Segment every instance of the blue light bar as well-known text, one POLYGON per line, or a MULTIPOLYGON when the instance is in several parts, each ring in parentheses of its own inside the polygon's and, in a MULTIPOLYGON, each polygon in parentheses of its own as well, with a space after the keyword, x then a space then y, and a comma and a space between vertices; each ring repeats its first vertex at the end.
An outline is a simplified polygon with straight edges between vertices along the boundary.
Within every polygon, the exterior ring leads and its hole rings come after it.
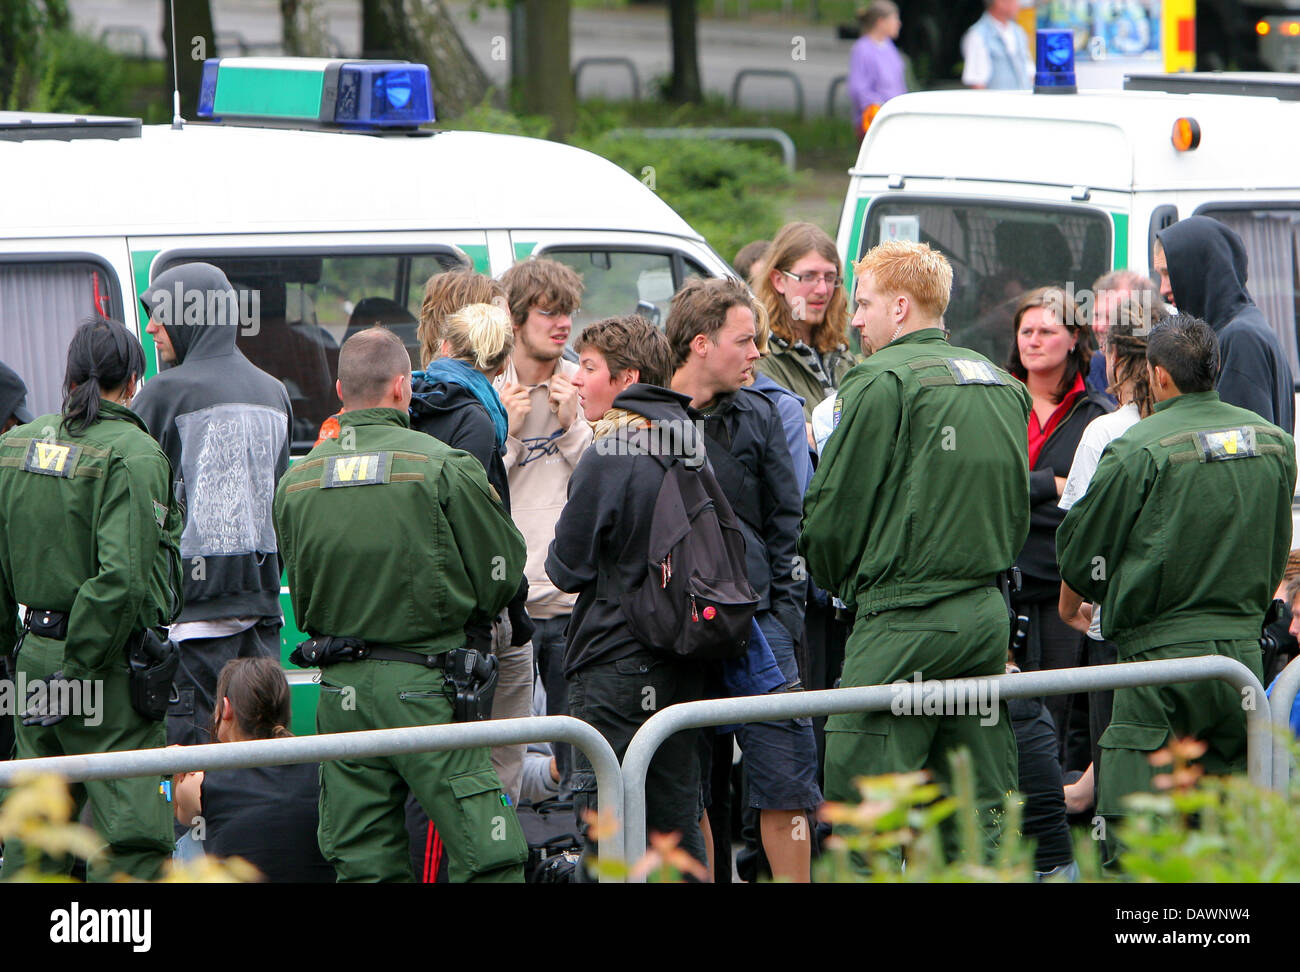
POLYGON ((367 130, 411 129, 435 119, 429 71, 424 65, 398 61, 352 61, 306 58, 215 58, 204 62, 198 109, 199 117, 217 119, 253 119, 265 123, 367 130))
POLYGON ((1074 59, 1075 49, 1074 32, 1069 29, 1041 29, 1036 32, 1036 54, 1035 93, 1044 94, 1052 93, 1071 94, 1077 93, 1074 59))

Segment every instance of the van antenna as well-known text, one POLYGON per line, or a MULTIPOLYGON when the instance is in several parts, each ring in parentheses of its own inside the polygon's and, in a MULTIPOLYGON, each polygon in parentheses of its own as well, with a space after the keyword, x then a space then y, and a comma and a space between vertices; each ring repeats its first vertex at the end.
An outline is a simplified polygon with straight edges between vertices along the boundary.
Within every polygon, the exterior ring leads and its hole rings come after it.
POLYGON ((179 130, 183 128, 183 121, 181 114, 178 71, 177 64, 175 12, 175 0, 169 0, 169 9, 172 53, 173 57, 173 117, 171 126, 172 130, 179 130))

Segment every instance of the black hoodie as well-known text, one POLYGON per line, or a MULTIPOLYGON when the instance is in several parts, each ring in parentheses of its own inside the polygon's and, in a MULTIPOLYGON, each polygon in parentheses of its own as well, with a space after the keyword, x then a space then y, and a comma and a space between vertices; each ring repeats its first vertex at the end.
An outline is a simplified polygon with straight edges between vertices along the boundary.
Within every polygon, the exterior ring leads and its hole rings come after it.
MULTIPOLYGON (((617 572, 619 590, 633 590, 646 576, 651 523, 665 468, 656 457, 619 448, 624 437, 616 433, 597 438, 582 456, 569 481, 568 500, 559 517, 545 564, 546 572, 559 590, 578 595, 567 631, 564 669, 566 677, 595 661, 615 661, 643 648, 627 627, 618 600, 597 598, 599 573, 609 565, 617 572)), ((702 457, 704 445, 696 439, 693 417, 687 410, 691 398, 650 384, 633 384, 616 398, 612 407, 635 413, 657 423, 671 423, 682 430, 682 457, 702 457)))
POLYGON ((27 390, 25 383, 18 373, 4 364, 0 362, 0 432, 5 424, 11 417, 19 425, 32 422, 34 418, 27 406, 26 398, 27 390))
POLYGON ((152 319, 163 326, 175 354, 175 364, 148 381, 131 405, 167 454, 175 474, 176 493, 186 509, 181 548, 185 577, 185 607, 178 621, 186 622, 236 617, 280 617, 280 561, 270 510, 277 482, 288 466, 292 416, 289 397, 283 383, 252 365, 234 345, 240 322, 237 295, 222 271, 208 264, 192 263, 171 268, 159 276, 141 298, 152 319))
POLYGON ((1217 387, 1222 402, 1249 409, 1290 434, 1294 432, 1294 380, 1277 336, 1246 290, 1247 255, 1240 237, 1226 225, 1206 216, 1193 216, 1180 221, 1157 234, 1166 256, 1174 302, 1180 312, 1202 319, 1215 330, 1220 344, 1221 369, 1217 387))
POLYGON ((501 449, 496 442, 494 426, 486 408, 467 388, 450 382, 430 382, 422 376, 413 379, 410 412, 412 428, 433 436, 450 447, 468 452, 476 457, 484 467, 490 485, 495 488, 506 511, 510 511, 509 485, 501 449))

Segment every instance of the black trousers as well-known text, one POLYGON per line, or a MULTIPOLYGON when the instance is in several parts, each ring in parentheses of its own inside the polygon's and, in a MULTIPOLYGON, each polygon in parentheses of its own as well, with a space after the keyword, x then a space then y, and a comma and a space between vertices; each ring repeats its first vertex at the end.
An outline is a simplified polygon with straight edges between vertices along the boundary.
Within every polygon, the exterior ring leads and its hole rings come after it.
POLYGON ((1062 774, 1058 756, 1057 733, 1048 709, 1040 698, 1008 699, 1008 706, 1016 739, 1019 759, 1019 788, 1025 800, 1022 830, 1023 836, 1036 842, 1034 866, 1036 871, 1045 872, 1074 861, 1062 785, 1062 774))

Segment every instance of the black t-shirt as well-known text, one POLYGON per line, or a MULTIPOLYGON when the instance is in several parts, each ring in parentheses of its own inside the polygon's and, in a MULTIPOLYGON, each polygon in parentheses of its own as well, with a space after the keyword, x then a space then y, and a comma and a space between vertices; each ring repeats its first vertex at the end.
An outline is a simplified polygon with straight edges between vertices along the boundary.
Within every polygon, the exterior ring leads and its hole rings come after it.
POLYGON ((206 823, 206 852, 222 857, 237 856, 245 858, 262 872, 269 883, 319 883, 336 881, 334 869, 323 859, 317 840, 319 785, 319 763, 308 763, 205 772, 201 790, 202 813, 206 823))

